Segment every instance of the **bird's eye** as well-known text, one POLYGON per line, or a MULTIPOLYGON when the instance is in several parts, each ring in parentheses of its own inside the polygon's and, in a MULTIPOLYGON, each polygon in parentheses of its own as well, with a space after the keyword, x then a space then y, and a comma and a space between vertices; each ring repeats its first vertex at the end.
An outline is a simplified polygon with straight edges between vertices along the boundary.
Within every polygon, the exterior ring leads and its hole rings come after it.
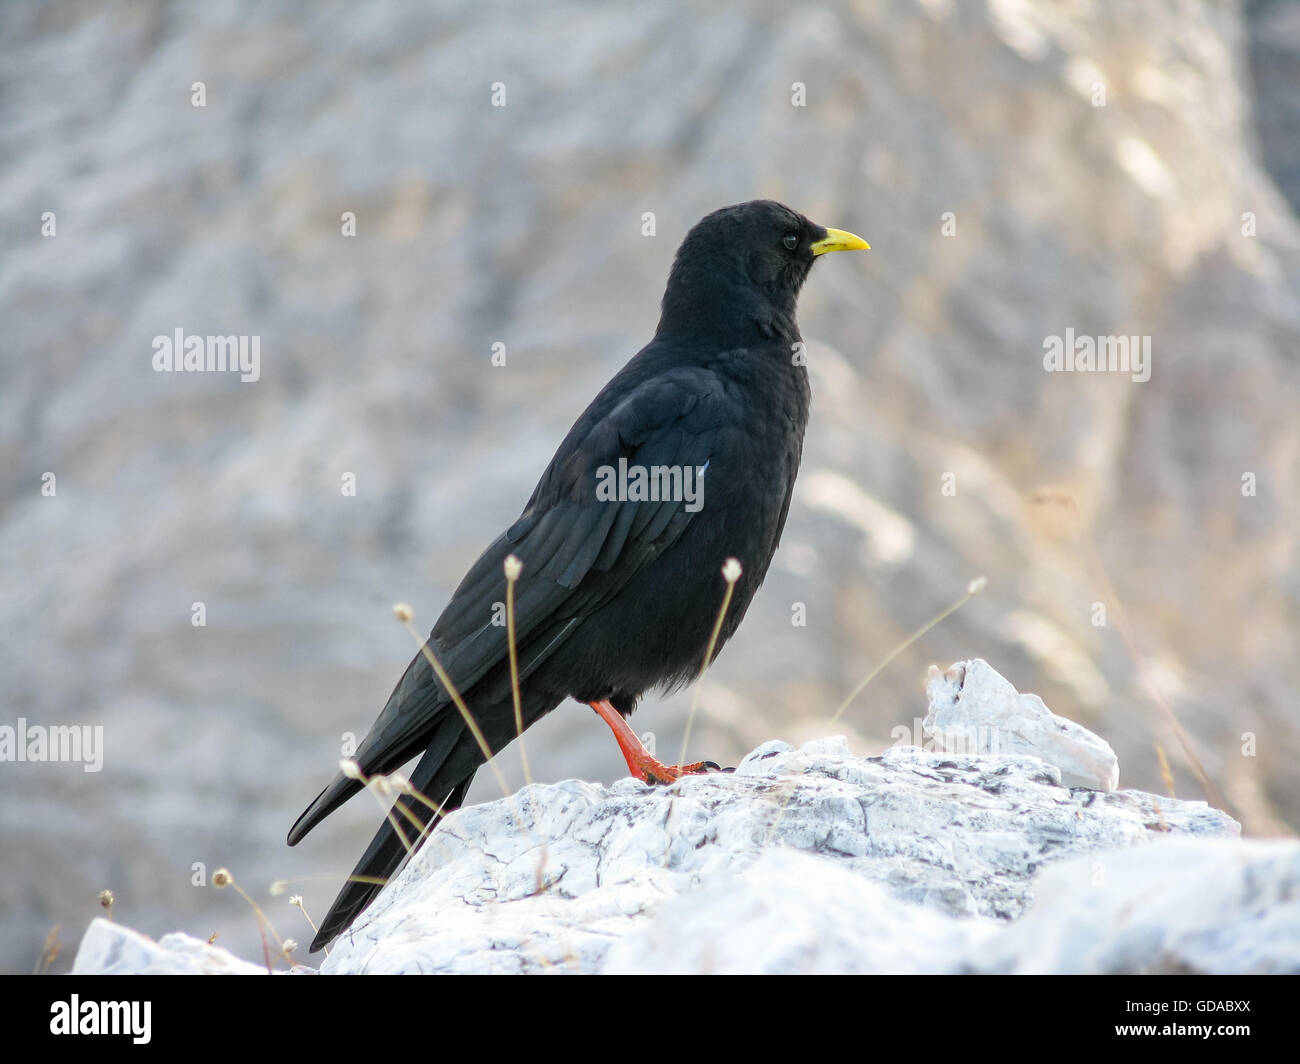
POLYGON ((782 241, 783 246, 788 250, 793 251, 798 246, 799 238, 796 234, 787 234, 782 241))

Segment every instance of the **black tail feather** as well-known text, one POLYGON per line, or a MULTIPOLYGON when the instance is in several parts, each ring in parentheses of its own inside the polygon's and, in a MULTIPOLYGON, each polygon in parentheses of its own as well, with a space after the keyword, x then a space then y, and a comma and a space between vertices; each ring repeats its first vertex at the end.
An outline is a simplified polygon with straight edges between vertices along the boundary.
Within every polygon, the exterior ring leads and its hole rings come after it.
MULTIPOLYGON (((405 860, 408 852, 402 836, 415 851, 429 834, 422 827, 434 828, 439 818, 424 800, 403 794, 394 805, 392 815, 401 828, 402 837, 387 818, 356 865, 352 875, 380 882, 347 881, 337 896, 311 946, 311 952, 317 952, 343 931, 366 909, 405 860)), ((409 778, 414 789, 449 813, 461 806, 476 772, 487 760, 475 737, 457 715, 448 713, 424 739, 428 745, 409 778)), ((291 844, 361 787, 359 783, 340 776, 317 798, 290 831, 291 844)), ((510 701, 498 701, 475 713, 490 751, 495 752, 506 746, 516 735, 510 701)), ((534 692, 522 708, 525 729, 560 702, 560 696, 534 692)), ((389 764, 383 761, 374 771, 383 771, 389 764)))
MULTIPOLYGON (((364 877, 362 881, 352 878, 347 881, 333 903, 311 945, 310 952, 317 952, 344 930, 368 907, 407 857, 407 845, 417 851, 440 816, 414 796, 402 795, 393 808, 393 816, 403 832, 400 838, 391 820, 386 819, 353 870, 352 877, 364 877), (428 831, 416 826, 428 824, 428 831)), ((412 785, 429 799, 439 802, 445 815, 461 807, 474 775, 473 771, 448 791, 432 790, 440 763, 430 771, 422 772, 426 764, 423 758, 411 778, 412 785)))
POLYGON ((363 785, 360 781, 348 778, 340 774, 313 801, 292 826, 287 837, 288 846, 295 846, 315 826, 359 791, 363 785))
MULTIPOLYGON (((467 743, 473 745, 470 734, 455 714, 442 715, 421 738, 419 746, 426 752, 416 768, 417 773, 424 772, 424 783, 436 790, 440 785, 438 773, 446 764, 447 773, 456 771, 448 762, 457 762, 456 752, 467 743)), ((363 783, 340 772, 299 817, 288 833, 287 844, 293 847, 313 828, 363 788, 363 783)), ((367 775, 386 774, 401 766, 417 751, 403 749, 385 750, 382 757, 368 756, 365 742, 357 753, 358 767, 367 775)), ((427 819, 427 806, 417 802, 422 820, 427 819)), ((426 792, 425 787, 413 780, 417 789, 436 800, 437 796, 426 792)), ((450 790, 453 780, 445 786, 450 790)))

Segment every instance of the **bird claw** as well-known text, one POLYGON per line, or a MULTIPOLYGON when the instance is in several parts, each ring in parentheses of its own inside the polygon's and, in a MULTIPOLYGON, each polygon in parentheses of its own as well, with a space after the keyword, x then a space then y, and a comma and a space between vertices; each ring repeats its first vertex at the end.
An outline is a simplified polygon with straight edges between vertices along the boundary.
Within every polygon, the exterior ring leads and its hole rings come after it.
POLYGON ((702 761, 682 766, 668 766, 655 762, 653 766, 642 766, 645 773, 645 782, 652 784, 667 785, 687 775, 705 775, 714 773, 733 772, 735 769, 724 769, 713 761, 702 761))

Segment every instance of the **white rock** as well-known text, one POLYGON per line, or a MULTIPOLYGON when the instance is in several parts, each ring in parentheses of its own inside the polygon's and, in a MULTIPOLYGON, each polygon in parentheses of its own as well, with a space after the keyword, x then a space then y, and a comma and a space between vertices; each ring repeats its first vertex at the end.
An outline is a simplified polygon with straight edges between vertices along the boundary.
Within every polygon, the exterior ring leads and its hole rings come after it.
POLYGON ((848 951, 861 958, 849 970, 948 970, 965 955, 956 947, 978 935, 975 921, 965 920, 945 930, 941 917, 1013 918, 1031 902, 1033 879, 1043 865, 1067 857, 1145 844, 1169 831, 1193 835, 1234 835, 1236 823, 1201 803, 1166 800, 1136 792, 1110 793, 1062 788, 1058 770, 1033 757, 967 757, 900 746, 874 758, 854 758, 839 738, 808 743, 798 750, 770 742, 747 756, 735 773, 689 778, 669 788, 651 788, 627 779, 608 789, 577 781, 529 788, 512 797, 453 814, 357 924, 335 944, 322 972, 500 972, 632 970, 641 954, 647 970, 723 970, 734 971, 842 970, 848 951), (921 941, 945 941, 945 948, 928 957, 918 949, 910 958, 871 921, 845 946, 829 934, 837 905, 859 914, 877 906, 883 889, 921 941), (716 925, 708 952, 686 953, 673 924, 716 925), (760 923, 783 923, 804 946, 749 933, 745 912, 760 923), (765 851, 782 848, 803 851, 803 866, 754 864, 765 851), (652 940, 673 944, 657 954, 647 950, 652 940), (620 939, 641 944, 609 952, 620 939))
POLYGON ((897 898, 890 890, 848 870, 836 861, 784 848, 766 852, 741 873, 718 876, 700 889, 667 902, 609 949, 601 970, 606 973, 703 974, 783 974, 930 973, 962 971, 964 960, 1001 932, 1001 924, 988 918, 961 919, 897 898))
POLYGON ((1011 925, 988 955, 993 970, 1023 973, 1187 973, 1300 974, 1300 841, 1289 839, 1236 841, 1169 839, 1154 846, 1072 859, 1047 869, 1035 886, 1036 903, 1024 917, 1011 925))
MULTIPOLYGON (((982 662, 970 662, 930 685, 934 716, 966 702, 952 729, 995 718, 1035 735, 1058 760, 1050 764, 1030 741, 1016 754, 964 754, 896 746, 875 757, 855 758, 838 737, 794 748, 775 740, 758 747, 731 773, 687 778, 666 789, 624 780, 608 788, 575 780, 527 788, 511 798, 462 809, 448 818, 323 962, 322 973, 740 972, 1300 972, 1300 841, 1240 842, 1235 821, 1202 803, 1062 785, 1062 759, 1078 768, 1091 746, 1069 722, 1051 723, 982 662)), ((115 924, 96 919, 77 953, 76 972, 265 972, 199 940, 173 934, 157 943, 115 924)))
POLYGON ((119 924, 100 917, 93 920, 83 937, 73 964, 72 974, 225 974, 266 975, 268 968, 243 961, 224 949, 181 933, 172 933, 157 941, 119 924))
POLYGON ((1035 756, 1058 768, 1064 785, 1113 792, 1118 786, 1119 769, 1117 757, 1107 742, 1076 723, 1052 713, 1037 695, 1020 693, 981 658, 957 663, 944 672, 931 665, 926 685, 930 708, 922 726, 941 748, 952 752, 1035 756))

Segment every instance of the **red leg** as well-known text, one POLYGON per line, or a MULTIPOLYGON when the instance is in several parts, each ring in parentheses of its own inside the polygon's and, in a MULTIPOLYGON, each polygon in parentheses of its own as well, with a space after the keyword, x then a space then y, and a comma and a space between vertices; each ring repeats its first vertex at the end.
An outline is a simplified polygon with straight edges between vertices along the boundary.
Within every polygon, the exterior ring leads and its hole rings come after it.
POLYGON ((683 775, 700 774, 718 770, 718 766, 708 761, 681 766, 667 766, 655 759, 644 747, 621 713, 607 700, 588 703, 610 727, 626 761, 631 774, 645 782, 662 784, 671 783, 683 775))

